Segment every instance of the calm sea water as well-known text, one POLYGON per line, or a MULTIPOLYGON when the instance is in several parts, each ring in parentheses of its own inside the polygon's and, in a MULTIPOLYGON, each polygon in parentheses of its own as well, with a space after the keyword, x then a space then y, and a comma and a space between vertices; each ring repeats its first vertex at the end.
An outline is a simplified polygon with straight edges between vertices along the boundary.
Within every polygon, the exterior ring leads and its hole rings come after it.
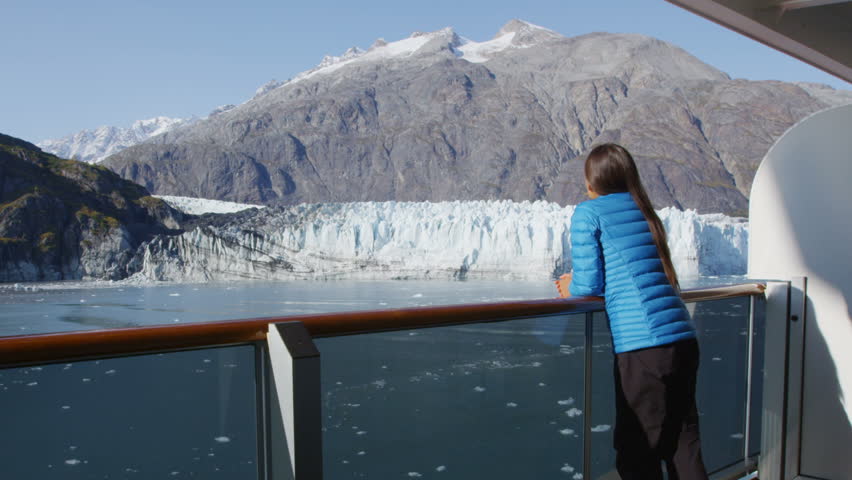
MULTIPOLYGON (((550 298, 555 297, 555 289, 550 281, 473 280, 469 281, 408 280, 396 281, 341 281, 262 282, 187 284, 126 285, 107 283, 63 282, 58 283, 0 284, 0 336, 9 336, 42 333, 248 318, 334 312, 550 298)), ((743 277, 703 277, 683 280, 683 288, 741 282, 743 277)))
MULTIPOLYGON (((583 323, 581 318, 557 317, 324 339, 317 340, 322 356, 325 478, 412 479, 582 478, 582 418, 591 410, 594 470, 585 478, 597 478, 612 468, 612 354, 604 315, 595 320, 592 405, 583 406, 583 323)), ((9 455, 0 465, 3 479, 61 478, 252 478, 258 470, 254 348, 242 346, 0 370, 0 419, 6 433, 0 437, 0 451, 9 455)), ((552 282, 482 281, 351 281, 138 286, 122 285, 57 284, 5 286, 0 290, 0 336, 309 313, 516 300, 554 297, 552 282)), ((739 458, 743 448, 744 363, 748 299, 704 303, 695 307, 694 317, 703 350, 699 398, 707 464, 718 468, 739 458)), ((689 282, 693 286, 737 282, 742 278, 710 278, 689 282)))

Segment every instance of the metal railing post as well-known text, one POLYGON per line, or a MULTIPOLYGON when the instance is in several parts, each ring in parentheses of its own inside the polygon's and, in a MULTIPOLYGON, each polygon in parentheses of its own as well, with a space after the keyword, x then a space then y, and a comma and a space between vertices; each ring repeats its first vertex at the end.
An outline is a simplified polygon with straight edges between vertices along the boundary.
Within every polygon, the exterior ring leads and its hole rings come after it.
MULTIPOLYGON (((304 324, 296 321, 270 324, 267 340, 274 385, 277 395, 283 428, 293 476, 295 480, 321 480, 323 475, 322 448, 322 401, 320 375, 320 354, 304 324)), ((274 472, 275 478, 283 478, 283 472, 274 472)))

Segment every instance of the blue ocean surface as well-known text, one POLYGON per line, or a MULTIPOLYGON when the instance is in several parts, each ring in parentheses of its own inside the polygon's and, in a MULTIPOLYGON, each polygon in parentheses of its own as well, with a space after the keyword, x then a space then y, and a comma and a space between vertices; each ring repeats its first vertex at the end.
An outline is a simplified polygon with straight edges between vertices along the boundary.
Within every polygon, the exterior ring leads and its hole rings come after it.
MULTIPOLYGON (((106 282, 73 282, 0 284, 0 336, 10 336, 71 331, 251 318, 352 311, 554 298, 555 288, 549 279, 540 281, 492 280, 449 281, 433 280, 398 280, 376 281, 341 280, 332 281, 244 282, 190 284, 171 283, 138 285, 106 282)), ((683 288, 744 282, 744 277, 697 277, 683 280, 683 288)))
MULTIPOLYGON (((583 314, 318 339, 322 369, 323 459, 324 479, 435 479, 599 478, 612 470, 613 389, 611 344, 604 314, 596 315, 592 340, 592 404, 583 405, 584 318, 583 314), (582 472, 583 420, 591 414, 592 472, 582 472)), ((245 345, 106 359, 55 363, 0 370, 0 420, 7 434, 0 437, 5 459, 0 465, 0 479, 174 478, 256 478, 261 459, 255 348, 245 345)), ((551 281, 416 281, 409 280, 207 284, 119 285, 82 283, 5 285, 0 290, 0 336, 329 312, 551 298, 555 296, 551 281)), ((749 298, 700 303, 692 310, 703 353, 698 395, 706 462, 712 470, 737 461, 744 450, 745 363, 749 298)), ((743 278, 706 278, 685 282, 684 287, 744 282, 743 278)), ((281 437, 272 435, 272 451, 287 464, 281 437)))

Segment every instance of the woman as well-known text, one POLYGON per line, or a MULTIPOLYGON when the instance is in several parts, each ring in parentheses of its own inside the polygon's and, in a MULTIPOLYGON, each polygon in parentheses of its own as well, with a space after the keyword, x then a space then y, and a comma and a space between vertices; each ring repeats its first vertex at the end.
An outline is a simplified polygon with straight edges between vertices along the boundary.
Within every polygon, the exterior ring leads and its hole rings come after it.
POLYGON ((561 296, 604 296, 615 353, 616 418, 614 436, 617 470, 623 480, 654 480, 663 478, 661 462, 665 462, 669 479, 708 479, 701 453, 695 393, 699 354, 696 336, 687 311, 679 295, 679 285, 666 241, 665 230, 642 185, 635 163, 627 150, 617 144, 603 144, 591 150, 585 164, 586 188, 591 199, 578 205, 571 221, 571 234, 573 273, 562 276, 556 283, 561 296))

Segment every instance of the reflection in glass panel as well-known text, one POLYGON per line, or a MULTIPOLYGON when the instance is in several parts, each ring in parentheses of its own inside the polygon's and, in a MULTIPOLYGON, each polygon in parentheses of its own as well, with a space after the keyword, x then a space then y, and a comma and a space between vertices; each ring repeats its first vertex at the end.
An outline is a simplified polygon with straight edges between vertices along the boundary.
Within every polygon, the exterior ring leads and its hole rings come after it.
POLYGON ((766 301, 764 297, 754 297, 754 304, 753 353, 750 422, 749 455, 757 455, 760 451, 762 432, 762 409, 764 366, 766 315, 766 301))
POLYGON ((240 346, 158 354, 0 370, 0 423, 3 427, 0 443, 3 458, 0 474, 4 480, 32 479, 189 478, 257 478, 257 429, 254 346, 240 346))
POLYGON ((743 460, 744 445, 748 324, 750 297, 741 298, 694 303, 693 319, 698 333, 701 352, 697 395, 704 460, 709 473, 743 460))
MULTIPOLYGON (((688 304, 698 334, 701 353, 697 397, 704 458, 708 471, 714 471, 742 460, 743 454, 745 392, 746 388, 747 333, 750 298, 740 298, 688 304)), ((611 338, 604 314, 595 316, 593 336, 592 434, 592 478, 611 478, 615 463, 615 452, 612 446, 612 437, 615 417, 614 406, 613 361, 611 338)), ((752 411, 758 418, 752 418, 752 436, 759 427, 759 393, 755 400, 758 409, 752 411)), ((756 359, 757 368, 762 368, 762 361, 756 359)), ((754 355, 762 357, 762 350, 756 350, 754 355)), ((759 324, 755 330, 762 333, 759 324)))
POLYGON ((431 477, 455 479, 579 478, 582 460, 582 423, 584 315, 573 315, 322 339, 316 341, 322 356, 322 374, 324 405, 324 471, 326 478, 408 478, 431 477))

